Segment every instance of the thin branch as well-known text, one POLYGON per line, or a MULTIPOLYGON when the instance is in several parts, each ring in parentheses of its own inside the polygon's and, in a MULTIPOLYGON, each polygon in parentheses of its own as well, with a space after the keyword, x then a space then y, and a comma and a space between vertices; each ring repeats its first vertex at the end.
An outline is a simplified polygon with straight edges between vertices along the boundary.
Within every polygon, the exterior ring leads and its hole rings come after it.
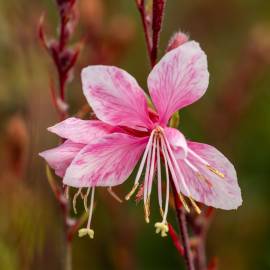
POLYGON ((161 29, 164 12, 166 0, 153 0, 152 23, 152 39, 151 58, 151 63, 152 67, 156 64, 158 51, 159 38, 161 29))
POLYGON ((174 185, 171 180, 171 184, 173 189, 173 194, 175 207, 177 220, 179 225, 181 235, 184 251, 184 255, 186 263, 186 266, 188 270, 195 270, 194 263, 192 256, 192 254, 188 232, 186 216, 183 208, 178 206, 181 204, 181 203, 178 198, 177 192, 174 185))
POLYGON ((151 62, 151 58, 152 42, 150 36, 150 30, 148 26, 147 19, 147 13, 145 7, 145 1, 143 0, 135 0, 136 4, 140 14, 142 22, 144 32, 146 43, 147 50, 150 62, 151 62))

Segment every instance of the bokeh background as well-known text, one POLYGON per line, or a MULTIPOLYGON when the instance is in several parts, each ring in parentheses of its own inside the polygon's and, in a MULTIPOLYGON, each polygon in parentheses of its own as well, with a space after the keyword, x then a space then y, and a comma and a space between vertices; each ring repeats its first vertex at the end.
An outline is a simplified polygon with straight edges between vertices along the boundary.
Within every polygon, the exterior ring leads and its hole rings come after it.
MULTIPOLYGON (((198 40, 208 56, 210 79, 209 89, 202 99, 181 112, 180 128, 188 138, 218 146, 233 162, 237 169, 244 202, 238 211, 218 211, 209 232, 207 250, 209 257, 218 256, 220 270, 259 270, 270 269, 270 214, 269 210, 270 194, 270 2, 261 0, 193 1, 167 1, 159 55, 163 54, 169 39, 179 29, 190 34, 191 39, 198 40)), ((0 268, 4 270, 53 269, 64 269, 65 251, 63 221, 60 209, 46 179, 44 162, 37 154, 41 151, 58 144, 57 138, 45 130, 59 120, 51 103, 49 89, 49 78, 54 76, 55 70, 47 54, 41 46, 37 36, 37 27, 40 15, 44 12, 46 31, 52 36, 56 34, 58 15, 55 3, 51 0, 0 0, 0 230, 0 268)), ((120 204, 103 191, 99 189, 97 208, 94 215, 94 225, 96 233, 94 240, 75 238, 73 245, 73 266, 75 270, 92 269, 183 269, 183 261, 174 248, 170 238, 163 239, 155 234, 153 224, 147 225, 144 221, 142 205, 131 202, 120 204)), ((75 114, 86 102, 81 92, 80 70, 84 65, 101 63, 120 66, 135 76, 145 88, 149 67, 140 19, 133 0, 79 0, 77 7, 80 17, 72 43, 86 37, 86 42, 74 71, 74 77, 68 88, 69 114, 75 114)), ((130 181, 117 191, 123 196, 132 185, 130 181)), ((158 219, 158 212, 153 211, 154 220, 158 219)), ((172 214, 169 219, 175 222, 172 214)))

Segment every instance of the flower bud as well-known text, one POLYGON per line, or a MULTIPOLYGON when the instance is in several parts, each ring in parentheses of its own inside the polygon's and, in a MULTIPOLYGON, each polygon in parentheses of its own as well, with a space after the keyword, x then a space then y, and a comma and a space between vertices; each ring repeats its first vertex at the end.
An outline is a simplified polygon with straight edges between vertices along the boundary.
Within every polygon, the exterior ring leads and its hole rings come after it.
POLYGON ((167 47, 166 52, 168 52, 180 46, 185 43, 189 40, 189 36, 188 35, 184 33, 179 31, 180 32, 175 33, 170 40, 167 47))

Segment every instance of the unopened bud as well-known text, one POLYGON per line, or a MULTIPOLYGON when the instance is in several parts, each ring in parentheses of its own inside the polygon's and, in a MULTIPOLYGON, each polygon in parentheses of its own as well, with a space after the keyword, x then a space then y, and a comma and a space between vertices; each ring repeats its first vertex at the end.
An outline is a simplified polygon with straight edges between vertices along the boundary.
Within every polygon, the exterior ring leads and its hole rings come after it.
POLYGON ((175 33, 170 40, 167 47, 166 52, 168 52, 180 46, 185 43, 189 40, 189 36, 188 35, 184 33, 179 31, 180 32, 175 33))

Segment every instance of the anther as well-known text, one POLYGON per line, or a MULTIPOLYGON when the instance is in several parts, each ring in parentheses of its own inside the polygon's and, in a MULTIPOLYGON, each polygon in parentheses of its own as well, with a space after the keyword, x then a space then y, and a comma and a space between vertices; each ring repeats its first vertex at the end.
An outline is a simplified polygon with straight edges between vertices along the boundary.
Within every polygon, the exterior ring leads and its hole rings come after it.
POLYGON ((150 221, 149 217, 150 215, 150 199, 149 196, 146 200, 146 202, 144 206, 145 218, 146 223, 149 223, 150 221))
POLYGON ((223 173, 222 173, 218 170, 217 169, 210 166, 211 165, 206 165, 207 168, 212 172, 218 176, 222 178, 224 178, 225 177, 223 173))
POLYGON ((193 197, 189 197, 191 203, 194 208, 194 210, 195 210, 197 214, 201 214, 201 210, 196 203, 192 198, 193 197))
POLYGON ((178 195, 181 202, 183 206, 188 213, 190 213, 190 210, 185 200, 184 196, 180 193, 178 195))
POLYGON ((129 200, 131 197, 135 192, 139 185, 139 183, 138 183, 134 184, 134 185, 129 193, 125 196, 125 200, 129 200))

